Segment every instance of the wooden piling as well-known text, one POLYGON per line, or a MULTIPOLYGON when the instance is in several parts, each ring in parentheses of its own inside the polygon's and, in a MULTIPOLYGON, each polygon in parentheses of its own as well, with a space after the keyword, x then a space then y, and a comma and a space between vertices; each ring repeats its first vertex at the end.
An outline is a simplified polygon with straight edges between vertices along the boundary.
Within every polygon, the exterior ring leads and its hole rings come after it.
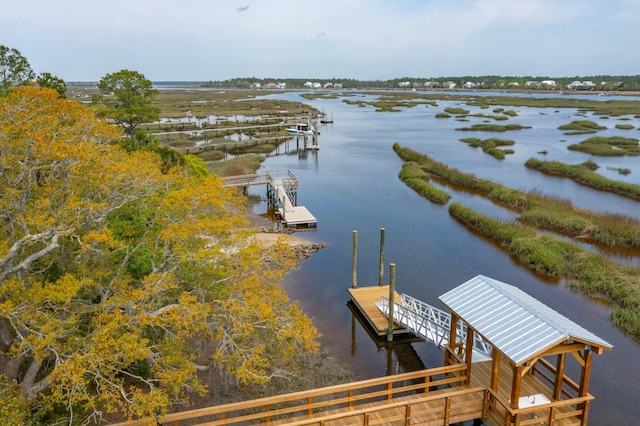
POLYGON ((379 270, 379 278, 378 285, 381 286, 383 285, 384 262, 384 243, 385 229, 381 227, 380 232, 380 249, 379 270))
POLYGON ((387 332, 387 341, 390 342, 393 340, 394 320, 394 314, 395 276, 395 263, 390 263, 390 274, 389 297, 389 307, 388 309, 389 317, 387 332))
POLYGON ((353 239, 352 262, 352 288, 356 288, 357 286, 357 230, 353 230, 353 239))

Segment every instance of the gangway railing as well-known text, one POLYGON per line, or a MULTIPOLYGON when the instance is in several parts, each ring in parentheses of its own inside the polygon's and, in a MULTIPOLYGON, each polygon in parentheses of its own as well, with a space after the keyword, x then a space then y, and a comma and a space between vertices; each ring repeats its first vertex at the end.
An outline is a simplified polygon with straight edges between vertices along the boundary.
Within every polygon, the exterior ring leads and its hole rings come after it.
MULTIPOLYGON (((449 342, 449 335, 451 327, 451 314, 405 294, 401 294, 401 303, 395 302, 393 311, 394 321, 417 336, 444 349, 449 342)), ((473 351, 473 361, 477 362, 491 359, 492 346, 474 332, 473 351)), ((459 341, 466 345, 467 327, 462 321, 456 325, 456 335, 459 341)), ((389 317, 389 299, 383 296, 376 305, 385 316, 389 317)))
POLYGON ((298 188, 298 179, 296 175, 290 170, 269 170, 265 172, 265 174, 268 182, 275 186, 278 182, 282 184, 287 190, 296 189, 298 188))

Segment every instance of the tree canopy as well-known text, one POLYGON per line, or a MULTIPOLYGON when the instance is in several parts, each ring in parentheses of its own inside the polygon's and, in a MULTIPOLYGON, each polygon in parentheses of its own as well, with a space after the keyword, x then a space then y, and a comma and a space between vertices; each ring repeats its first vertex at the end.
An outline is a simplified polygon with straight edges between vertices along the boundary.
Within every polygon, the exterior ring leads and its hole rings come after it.
POLYGON ((61 97, 66 97, 66 92, 67 88, 64 80, 47 72, 41 72, 36 79, 36 81, 40 87, 44 87, 53 89, 57 91, 61 97))
POLYGON ((124 129, 133 144, 135 139, 135 128, 142 123, 153 121, 159 119, 160 109, 152 106, 152 101, 157 92, 152 86, 152 82, 139 72, 124 69, 117 72, 108 74, 102 78, 98 84, 98 88, 102 94, 100 101, 105 108, 102 113, 124 129))
POLYGON ((264 384, 275 377, 297 374, 290 364, 296 354, 316 350, 317 331, 295 303, 289 303, 279 281, 292 266, 284 243, 267 250, 250 239, 237 195, 224 188, 218 177, 185 173, 179 165, 162 171, 163 163, 155 152, 125 150, 116 142, 122 135, 116 127, 96 117, 92 109, 60 97, 54 90, 25 86, 14 89, 0 101, 0 334, 0 398, 10 402, 0 407, 0 424, 50 424, 62 419, 68 424, 97 422, 106 412, 146 419, 151 425, 176 402, 187 402, 192 392, 207 392, 196 371, 216 366, 242 383, 264 384), (281 266, 267 268, 267 258, 281 266), (202 347, 212 348, 210 354, 199 351, 202 347))
POLYGON ((28 61, 17 49, 8 47, 0 44, 0 90, 6 90, 12 87, 26 84, 34 79, 35 75, 28 61))

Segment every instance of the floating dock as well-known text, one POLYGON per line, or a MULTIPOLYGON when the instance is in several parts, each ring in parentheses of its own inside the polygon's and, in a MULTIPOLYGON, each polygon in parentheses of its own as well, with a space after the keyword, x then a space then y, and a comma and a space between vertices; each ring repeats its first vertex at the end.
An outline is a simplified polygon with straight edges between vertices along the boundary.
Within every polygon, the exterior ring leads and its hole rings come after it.
MULTIPOLYGON (((388 323, 388 319, 375 304, 380 301, 381 297, 389 297, 389 285, 373 286, 350 288, 348 290, 352 301, 362 314, 374 333, 379 337, 383 337, 387 335, 388 323)), ((393 336, 397 335, 408 336, 413 335, 406 328, 394 322, 393 336)), ((394 290, 394 300, 401 300, 401 296, 394 290)))

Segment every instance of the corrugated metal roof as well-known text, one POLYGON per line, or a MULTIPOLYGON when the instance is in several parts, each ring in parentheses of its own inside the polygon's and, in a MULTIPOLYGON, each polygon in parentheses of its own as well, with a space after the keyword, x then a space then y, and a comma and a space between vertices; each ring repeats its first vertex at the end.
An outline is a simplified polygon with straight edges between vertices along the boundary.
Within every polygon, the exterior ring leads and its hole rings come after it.
POLYGON ((560 343, 576 341, 598 347, 611 349, 612 345, 555 311, 516 287, 482 275, 479 275, 442 295, 439 299, 453 312, 459 316, 513 362, 518 365, 547 349, 560 343))

